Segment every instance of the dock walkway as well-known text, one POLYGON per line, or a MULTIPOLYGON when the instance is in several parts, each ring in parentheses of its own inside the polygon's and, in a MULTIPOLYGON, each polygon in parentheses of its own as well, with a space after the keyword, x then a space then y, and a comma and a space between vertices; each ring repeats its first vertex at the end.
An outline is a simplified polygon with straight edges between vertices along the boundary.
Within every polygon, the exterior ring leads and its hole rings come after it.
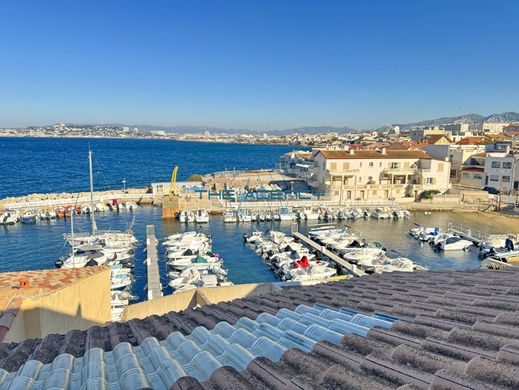
POLYGON ((298 231, 299 230, 293 228, 292 233, 293 237, 298 239, 317 250, 323 255, 329 258, 346 269, 354 275, 357 276, 361 276, 365 275, 365 272, 354 265, 343 259, 333 252, 324 247, 298 231))
POLYGON ((163 296, 162 289, 160 281, 160 274, 158 264, 158 255, 157 248, 158 242, 155 235, 155 225, 147 225, 146 229, 147 253, 147 257, 146 261, 147 267, 147 276, 148 280, 147 284, 148 288, 148 300, 152 300, 163 296))

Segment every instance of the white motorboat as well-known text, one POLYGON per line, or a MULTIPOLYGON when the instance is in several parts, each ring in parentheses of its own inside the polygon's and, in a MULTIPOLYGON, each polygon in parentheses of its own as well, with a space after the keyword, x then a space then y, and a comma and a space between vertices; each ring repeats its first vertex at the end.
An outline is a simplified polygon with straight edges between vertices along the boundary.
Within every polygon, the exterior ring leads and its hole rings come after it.
POLYGON ((178 215, 178 218, 181 223, 185 223, 189 220, 188 219, 187 211, 182 210, 178 215))
POLYGON ((317 210, 313 209, 307 209, 303 211, 304 216, 306 220, 318 220, 320 216, 320 214, 317 210))
POLYGON ((20 221, 20 216, 18 212, 12 211, 4 211, 0 216, 0 225, 11 225, 15 224, 20 221))
POLYGON ((204 209, 198 209, 195 214, 195 222, 198 223, 208 223, 209 221, 209 216, 208 212, 204 209))
POLYGON ((223 220, 225 223, 236 222, 237 222, 237 215, 235 210, 233 209, 226 209, 223 215, 223 220))
POLYGON ((238 221, 241 222, 252 222, 252 216, 245 210, 239 210, 238 213, 238 221))
POLYGON ((445 250, 443 251, 460 250, 465 250, 469 248, 469 247, 473 245, 472 241, 466 240, 460 237, 454 236, 447 239, 440 244, 440 249, 445 250))
POLYGON ((190 284, 192 284, 200 280, 201 277, 199 271, 193 268, 189 268, 180 273, 180 274, 177 278, 173 279, 169 282, 169 286, 176 289, 177 288, 183 285, 190 284))
POLYGON ((280 222, 281 221, 290 221, 293 219, 293 215, 291 211, 286 207, 281 207, 278 214, 280 222))

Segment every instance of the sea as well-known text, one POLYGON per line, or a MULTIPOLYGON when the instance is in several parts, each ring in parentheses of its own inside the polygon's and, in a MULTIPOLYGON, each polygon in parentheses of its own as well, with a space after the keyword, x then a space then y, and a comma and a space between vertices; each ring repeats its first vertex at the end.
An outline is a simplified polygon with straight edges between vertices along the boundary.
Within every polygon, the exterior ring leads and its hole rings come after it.
MULTIPOLYGON (((169 181, 174 166, 179 165, 178 179, 183 180, 194 174, 204 174, 216 171, 271 168, 277 165, 282 154, 294 149, 290 146, 204 143, 161 140, 24 138, 0 138, 0 198, 37 193, 52 193, 88 191, 89 183, 87 152, 90 147, 94 155, 94 181, 96 190, 118 189, 123 186, 140 187, 156 182, 169 181)), ((212 235, 214 251, 220 254, 228 271, 228 277, 234 284, 278 281, 269 268, 243 240, 243 234, 255 230, 274 229, 289 232, 291 223, 279 222, 224 223, 221 216, 212 216, 207 225, 184 224, 174 220, 162 220, 160 207, 143 206, 132 212, 107 212, 96 216, 98 228, 103 230, 132 228, 139 242, 135 252, 135 281, 132 292, 141 300, 146 297, 145 241, 146 225, 154 223, 159 244, 159 265, 165 293, 169 292, 163 239, 169 235, 190 230, 199 230, 212 235)), ((496 228, 484 221, 476 225, 461 213, 437 212, 413 212, 410 219, 393 221, 372 219, 340 222, 339 226, 347 225, 358 235, 371 242, 379 242, 387 248, 390 255, 407 257, 431 269, 469 269, 480 267, 477 248, 466 251, 440 252, 411 238, 406 231, 419 224, 423 226, 446 227, 448 223, 469 224, 474 229, 496 232, 496 228)), ((70 232, 70 220, 53 220, 27 225, 0 226, 0 272, 53 268, 56 260, 67 255, 70 250, 62 236, 70 232)), ((75 231, 89 231, 90 223, 88 216, 80 215, 75 220, 75 231)), ((312 224, 301 223, 300 230, 305 232, 312 224)))

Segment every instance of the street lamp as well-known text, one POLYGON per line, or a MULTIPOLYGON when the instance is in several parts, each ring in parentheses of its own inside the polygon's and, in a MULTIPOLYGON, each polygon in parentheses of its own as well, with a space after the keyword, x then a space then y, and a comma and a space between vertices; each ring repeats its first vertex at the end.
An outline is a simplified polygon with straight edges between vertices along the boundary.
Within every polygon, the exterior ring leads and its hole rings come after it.
POLYGON ((126 191, 126 184, 127 182, 124 177, 122 181, 123 187, 123 191, 126 191))

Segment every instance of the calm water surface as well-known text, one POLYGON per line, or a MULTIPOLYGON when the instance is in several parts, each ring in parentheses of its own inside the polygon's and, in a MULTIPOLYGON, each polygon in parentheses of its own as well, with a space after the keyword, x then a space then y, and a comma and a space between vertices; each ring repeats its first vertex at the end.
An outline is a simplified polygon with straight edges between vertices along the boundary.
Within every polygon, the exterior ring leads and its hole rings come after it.
MULTIPOLYGON (((121 188, 121 180, 126 179, 128 186, 142 186, 159 181, 168 181, 173 167, 179 165, 179 181, 196 173, 201 174, 228 169, 244 169, 271 168, 278 162, 279 156, 294 148, 285 146, 197 143, 155 140, 0 138, 0 198, 31 193, 86 191, 88 187, 87 152, 89 145, 94 152, 94 178, 96 190, 121 188)), ((463 269, 480 267, 476 249, 466 252, 437 252, 407 236, 406 232, 417 223, 429 226, 446 226, 449 221, 464 223, 463 215, 446 213, 427 214, 413 213, 411 220, 395 221, 380 221, 371 219, 345 223, 367 240, 380 242, 386 247, 433 269, 450 268, 463 269)), ((64 245, 63 234, 70 232, 70 221, 56 220, 29 225, 0 226, 0 272, 53 268, 55 260, 67 254, 70 248, 64 245)), ((229 271, 229 279, 235 283, 271 282, 277 279, 254 252, 242 243, 242 235, 255 227, 262 230, 272 228, 289 232, 290 223, 236 224, 224 224, 221 217, 212 217, 209 224, 200 228, 213 235, 213 250, 221 254, 229 271)), ((149 206, 140 208, 134 213, 106 213, 97 217, 99 229, 125 229, 133 223, 133 229, 140 243, 136 250, 134 293, 144 299, 145 273, 144 258, 145 230, 146 224, 155 224, 158 238, 195 228, 172 220, 162 221, 160 208, 149 206)), ((161 244, 159 250, 163 286, 168 284, 164 248, 161 244)), ((87 216, 78 216, 76 230, 88 230, 90 225, 87 216)), ((496 229, 483 219, 479 225, 471 228, 492 232, 496 229)), ((304 231, 308 228, 304 223, 300 229, 304 231)))
MULTIPOLYGON (((133 229, 139 241, 135 257, 135 276, 134 293, 143 299, 146 274, 143 262, 145 258, 145 225, 155 224, 157 237, 161 239, 172 234, 197 228, 213 235, 213 249, 222 256, 229 273, 230 280, 235 283, 270 282, 277 280, 267 267, 253 251, 242 243, 242 235, 254 228, 261 230, 269 228, 290 232, 290 222, 225 224, 220 216, 213 216, 209 224, 201 226, 182 224, 175 220, 161 220, 161 208, 150 206, 140 207, 136 212, 106 213, 97 217, 98 227, 102 229, 124 229, 133 222, 133 229)), ((387 221, 370 219, 344 222, 355 232, 368 240, 382 243, 395 256, 401 254, 432 269, 442 269, 446 268, 463 269, 477 268, 480 264, 476 248, 466 252, 440 252, 432 250, 429 245, 422 245, 405 234, 416 223, 431 226, 445 226, 449 221, 464 222, 463 215, 437 212, 427 216, 422 212, 415 212, 410 220, 387 221)), ((63 234, 70 232, 70 221, 55 220, 48 222, 39 222, 33 225, 0 226, 0 272, 11 271, 52 268, 56 259, 67 254, 70 248, 64 245, 63 234)), ((159 244, 159 253, 162 278, 162 285, 168 284, 164 246, 159 244)), ((90 226, 88 216, 77 216, 77 231, 87 231, 90 226)), ((471 226, 491 232, 497 231, 483 221, 479 226, 471 226)), ((308 228, 304 222, 301 226, 302 232, 308 228)))
POLYGON ((84 191, 89 191, 89 177, 87 151, 90 146, 93 152, 95 190, 122 189, 122 181, 126 179, 126 187, 141 187, 156 182, 169 181, 175 164, 179 166, 178 181, 184 180, 193 174, 207 174, 215 171, 272 168, 278 163, 281 155, 296 148, 291 146, 267 145, 224 144, 159 140, 115 139, 30 138, 0 138, 0 199, 12 196, 18 196, 34 193, 54 193, 84 191))

